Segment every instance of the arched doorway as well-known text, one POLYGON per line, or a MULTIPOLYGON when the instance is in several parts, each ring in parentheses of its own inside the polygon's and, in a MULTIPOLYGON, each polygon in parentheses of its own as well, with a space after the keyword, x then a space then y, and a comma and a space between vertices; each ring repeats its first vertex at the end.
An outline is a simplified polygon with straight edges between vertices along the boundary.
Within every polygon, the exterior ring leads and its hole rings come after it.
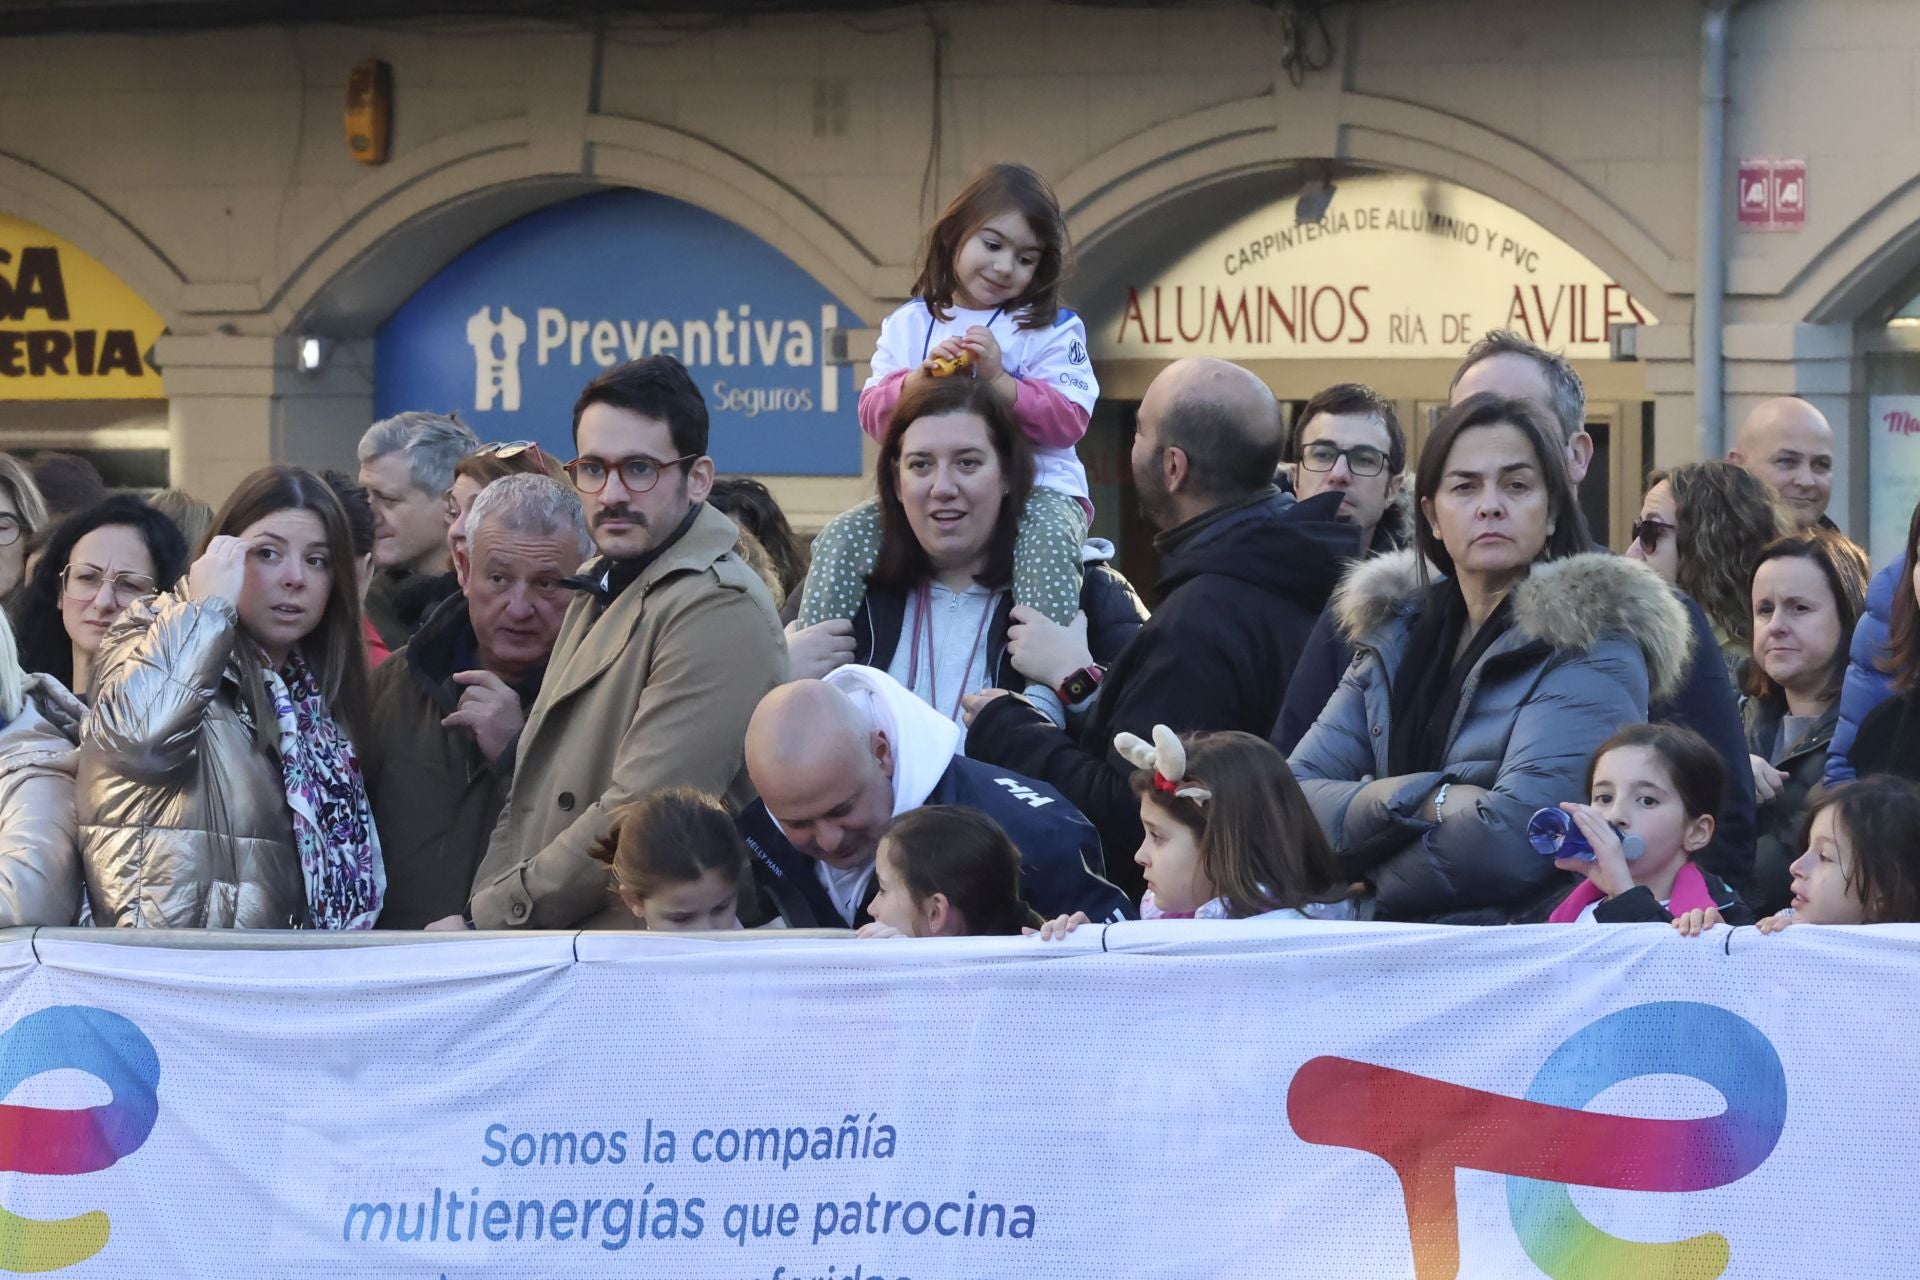
POLYGON ((1588 389, 1588 428, 1598 451, 1581 495, 1595 534, 1622 546, 1635 514, 1652 443, 1652 402, 1640 364, 1611 358, 1610 329, 1657 324, 1660 317, 1576 249, 1526 215, 1470 188, 1429 175, 1306 161, 1226 177, 1169 198, 1103 236, 1084 255, 1077 290, 1104 388, 1101 410, 1085 451, 1099 506, 1117 512, 1124 559, 1138 571, 1145 530, 1129 526, 1132 503, 1125 460, 1133 410, 1151 378, 1173 358, 1205 354, 1231 359, 1261 375, 1292 415, 1318 390, 1337 382, 1364 382, 1395 401, 1415 455, 1469 346, 1490 328, 1506 328, 1573 359, 1588 389))

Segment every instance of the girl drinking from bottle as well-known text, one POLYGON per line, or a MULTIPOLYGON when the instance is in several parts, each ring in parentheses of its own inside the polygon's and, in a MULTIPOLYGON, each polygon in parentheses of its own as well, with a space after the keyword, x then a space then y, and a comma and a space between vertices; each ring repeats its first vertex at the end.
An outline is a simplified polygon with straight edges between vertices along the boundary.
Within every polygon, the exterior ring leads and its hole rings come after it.
MULTIPOLYGON (((882 440, 901 400, 945 377, 969 377, 992 391, 1034 447, 1035 482, 1019 518, 1012 582, 1015 603, 1065 627, 1081 609, 1083 574, 1082 549, 1092 512, 1086 475, 1075 451, 1098 395, 1082 321, 1058 301, 1068 253, 1064 218, 1045 180, 1023 165, 1000 164, 986 170, 955 198, 932 228, 912 299, 885 319, 857 414, 866 433, 882 440)), ((880 550, 882 524, 871 500, 831 521, 816 539, 797 626, 802 632, 818 626, 845 634, 863 599, 880 550)), ((1057 718, 1063 718, 1055 691, 1038 686, 1029 692, 1057 718)))
POLYGON ((1662 723, 1634 724, 1614 734, 1596 750, 1587 771, 1588 804, 1560 804, 1593 852, 1591 857, 1557 857, 1555 866, 1586 878, 1548 917, 1554 923, 1670 922, 1692 910, 1718 910, 1730 924, 1752 923, 1754 917, 1731 888, 1691 860, 1712 838, 1724 775, 1717 752, 1694 730, 1662 723))

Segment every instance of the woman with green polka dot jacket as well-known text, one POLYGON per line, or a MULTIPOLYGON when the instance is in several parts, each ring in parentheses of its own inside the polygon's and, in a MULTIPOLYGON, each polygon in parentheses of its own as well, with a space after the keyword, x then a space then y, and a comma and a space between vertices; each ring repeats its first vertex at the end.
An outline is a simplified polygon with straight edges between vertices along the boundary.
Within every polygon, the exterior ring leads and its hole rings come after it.
MULTIPOLYGON (((877 463, 878 502, 883 533, 880 554, 852 616, 788 630, 794 677, 818 677, 841 665, 857 663, 885 670, 944 716, 961 723, 962 699, 985 688, 1022 692, 1063 726, 1067 708, 1091 693, 1091 678, 1075 672, 1063 683, 1064 691, 1033 684, 1014 669, 1007 636, 1027 606, 1015 607, 1011 592, 1018 521, 1033 482, 1032 452, 1005 405, 974 379, 949 377, 904 396, 886 431, 877 463)), ((1098 666, 1111 661, 1145 622, 1146 610, 1128 582, 1091 546, 1076 607, 1086 615, 1088 648, 1098 666)))

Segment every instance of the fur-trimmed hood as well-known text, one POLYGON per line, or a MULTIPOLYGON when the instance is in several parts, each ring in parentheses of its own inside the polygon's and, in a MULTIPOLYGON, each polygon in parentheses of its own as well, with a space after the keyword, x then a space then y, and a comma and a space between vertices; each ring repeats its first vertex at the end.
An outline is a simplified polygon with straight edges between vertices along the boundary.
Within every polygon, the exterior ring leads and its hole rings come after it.
MULTIPOLYGON (((1693 635, 1687 611, 1671 587, 1643 564, 1601 551, 1537 564, 1513 592, 1515 628, 1523 636, 1569 652, 1589 652, 1603 634, 1618 632, 1633 636, 1646 656, 1651 697, 1656 703, 1670 698, 1683 686, 1692 656, 1693 635)), ((1381 628, 1412 616, 1424 597, 1415 551, 1408 549, 1373 558, 1352 568, 1336 591, 1329 606, 1349 643, 1359 644, 1381 628)))

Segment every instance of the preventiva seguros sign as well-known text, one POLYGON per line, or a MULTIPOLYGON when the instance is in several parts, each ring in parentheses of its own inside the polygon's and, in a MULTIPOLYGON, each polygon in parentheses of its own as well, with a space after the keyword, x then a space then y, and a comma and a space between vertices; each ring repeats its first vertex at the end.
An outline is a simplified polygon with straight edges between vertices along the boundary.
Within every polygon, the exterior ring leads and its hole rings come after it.
POLYGON ((826 363, 829 331, 861 323, 835 297, 770 245, 722 218, 665 196, 625 190, 588 196, 546 209, 505 227, 467 250, 418 291, 380 328, 376 351, 376 413, 382 417, 410 409, 458 412, 483 440, 532 439, 560 458, 572 457, 571 408, 582 387, 605 369, 645 355, 668 354, 685 364, 708 403, 712 454, 720 471, 778 474, 858 474, 861 462, 852 366, 826 363))

